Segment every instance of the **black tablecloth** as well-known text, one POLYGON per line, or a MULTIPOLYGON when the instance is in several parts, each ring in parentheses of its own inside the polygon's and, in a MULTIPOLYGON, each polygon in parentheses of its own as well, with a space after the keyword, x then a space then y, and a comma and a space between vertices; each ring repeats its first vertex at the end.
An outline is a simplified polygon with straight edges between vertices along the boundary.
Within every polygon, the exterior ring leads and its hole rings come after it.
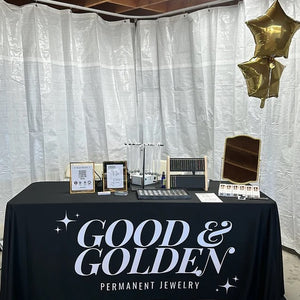
MULTIPOLYGON (((258 200, 239 200, 232 198, 222 198, 223 203, 201 203, 193 191, 191 200, 137 200, 136 193, 132 192, 127 196, 99 196, 95 194, 69 194, 69 182, 38 182, 31 185, 7 203, 5 225, 1 288, 1 300, 94 300, 117 299, 160 300, 164 299, 213 300, 282 300, 284 295, 280 228, 276 203, 272 199, 258 200)), ((218 183, 210 182, 210 192, 216 192, 218 183)))

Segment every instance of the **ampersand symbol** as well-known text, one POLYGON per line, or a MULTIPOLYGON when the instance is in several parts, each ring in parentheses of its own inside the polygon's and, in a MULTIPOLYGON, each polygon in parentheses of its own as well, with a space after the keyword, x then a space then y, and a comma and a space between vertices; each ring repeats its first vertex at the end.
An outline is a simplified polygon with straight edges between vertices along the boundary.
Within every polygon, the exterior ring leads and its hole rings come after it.
POLYGON ((214 221, 210 221, 205 223, 205 230, 204 230, 198 235, 197 240, 198 244, 204 247, 215 247, 219 245, 223 242, 223 235, 231 231, 232 227, 232 223, 229 221, 224 221, 220 224, 222 228, 223 229, 218 229, 218 222, 214 221))

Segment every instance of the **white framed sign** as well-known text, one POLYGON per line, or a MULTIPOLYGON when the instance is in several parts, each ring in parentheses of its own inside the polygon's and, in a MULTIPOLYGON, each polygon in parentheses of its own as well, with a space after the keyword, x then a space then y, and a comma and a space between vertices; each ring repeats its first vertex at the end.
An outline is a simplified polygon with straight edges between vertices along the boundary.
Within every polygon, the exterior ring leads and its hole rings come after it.
POLYGON ((92 162, 71 162, 70 165, 70 193, 94 193, 95 191, 95 180, 94 163, 92 162))
POLYGON ((127 162, 125 161, 105 161, 107 162, 103 162, 103 169, 104 173, 103 180, 103 191, 127 191, 127 162))

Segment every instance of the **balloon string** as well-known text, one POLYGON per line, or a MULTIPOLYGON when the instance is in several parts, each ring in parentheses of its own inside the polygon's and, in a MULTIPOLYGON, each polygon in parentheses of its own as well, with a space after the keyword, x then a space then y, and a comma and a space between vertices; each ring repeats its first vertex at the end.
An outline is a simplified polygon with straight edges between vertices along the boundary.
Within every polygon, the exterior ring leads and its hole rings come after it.
POLYGON ((272 76, 272 71, 273 67, 272 69, 271 64, 273 63, 274 59, 270 58, 269 61, 269 77, 268 84, 267 97, 265 98, 261 98, 261 101, 260 108, 264 108, 265 102, 266 99, 270 97, 270 88, 272 76))
POLYGON ((270 87, 272 75, 272 69, 269 65, 269 75, 268 90, 268 97, 267 98, 271 97, 270 96, 270 87))

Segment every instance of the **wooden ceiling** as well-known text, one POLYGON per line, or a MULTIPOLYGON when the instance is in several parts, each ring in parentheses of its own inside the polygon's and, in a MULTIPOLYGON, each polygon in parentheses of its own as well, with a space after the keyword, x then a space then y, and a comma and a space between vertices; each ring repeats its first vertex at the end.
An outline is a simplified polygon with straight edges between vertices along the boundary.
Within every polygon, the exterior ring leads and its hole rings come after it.
MULTIPOLYGON (((47 3, 46 5, 60 9, 66 9, 68 8, 57 4, 61 2, 87 8, 110 12, 115 14, 141 16, 147 16, 151 15, 155 18, 156 13, 157 14, 169 13, 174 12, 176 15, 176 11, 184 9, 190 10, 197 6, 207 5, 211 7, 218 5, 230 5, 237 4, 240 0, 200 0, 62 0, 64 1, 55 0, 55 5, 47 3)), ((35 0, 5 0, 6 2, 20 6, 30 3, 35 3, 35 0)), ((109 16, 99 13, 105 20, 117 20, 121 18, 114 16, 109 16)), ((73 7, 72 11, 79 13, 84 11, 73 7)))

